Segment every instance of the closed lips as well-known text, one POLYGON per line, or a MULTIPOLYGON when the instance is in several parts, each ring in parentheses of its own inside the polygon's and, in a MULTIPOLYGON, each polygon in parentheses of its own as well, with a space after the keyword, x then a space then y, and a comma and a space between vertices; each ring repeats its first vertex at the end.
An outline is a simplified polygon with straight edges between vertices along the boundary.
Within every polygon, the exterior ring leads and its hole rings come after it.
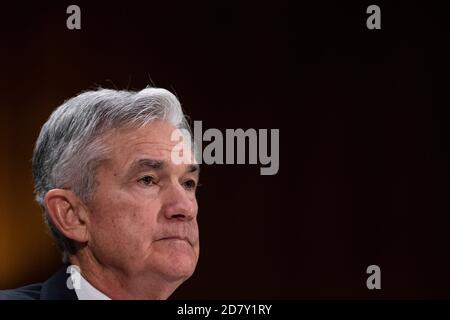
POLYGON ((190 245, 191 243, 187 237, 171 236, 167 236, 169 237, 164 237, 158 240, 182 240, 188 242, 190 245))

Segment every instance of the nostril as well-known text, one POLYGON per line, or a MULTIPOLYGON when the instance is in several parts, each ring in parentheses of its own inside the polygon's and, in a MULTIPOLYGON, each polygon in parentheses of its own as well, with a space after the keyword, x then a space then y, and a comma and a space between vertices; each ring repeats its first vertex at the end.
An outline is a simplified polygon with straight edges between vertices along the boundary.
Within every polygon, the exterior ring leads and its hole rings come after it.
POLYGON ((176 218, 183 219, 187 216, 183 214, 175 214, 171 216, 173 217, 171 218, 176 218))

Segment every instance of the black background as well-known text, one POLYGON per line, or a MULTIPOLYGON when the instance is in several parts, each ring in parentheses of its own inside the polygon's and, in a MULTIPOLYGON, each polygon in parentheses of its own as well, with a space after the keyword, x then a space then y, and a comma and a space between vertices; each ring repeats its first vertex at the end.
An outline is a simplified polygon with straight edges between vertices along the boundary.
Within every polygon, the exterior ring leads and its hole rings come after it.
MULTIPOLYGON (((84 90, 97 87, 140 89, 150 84, 166 88, 177 94, 187 114, 194 120, 203 120, 203 128, 280 128, 280 170, 276 176, 259 176, 259 165, 223 165, 203 166, 199 196, 199 221, 202 241, 199 265, 193 277, 179 288, 172 297, 179 299, 248 299, 450 298, 450 239, 448 147, 449 21, 443 2, 327 2, 195 1, 53 2, 38 1, 31 4, 1 4, 1 91, 3 192, 1 223, 13 224, 14 230, 2 238, 5 244, 0 263, 21 264, 20 258, 7 262, 5 253, 43 250, 33 244, 32 237, 44 232, 41 224, 23 226, 19 223, 25 214, 39 216, 39 209, 33 202, 30 162, 33 144, 42 125, 53 110, 66 99, 84 90), (366 288, 366 267, 372 264, 380 265, 382 289, 371 291, 366 288), (81 31, 66 29, 66 7, 77 3, 81 8, 81 31), (381 7, 381 30, 368 30, 366 9, 372 3, 381 7), (27 245, 14 248, 17 238, 27 238, 27 245)), ((55 249, 49 259, 32 261, 9 282, 10 273, 0 275, 9 286, 17 286, 48 277, 58 267, 58 257, 55 249)))

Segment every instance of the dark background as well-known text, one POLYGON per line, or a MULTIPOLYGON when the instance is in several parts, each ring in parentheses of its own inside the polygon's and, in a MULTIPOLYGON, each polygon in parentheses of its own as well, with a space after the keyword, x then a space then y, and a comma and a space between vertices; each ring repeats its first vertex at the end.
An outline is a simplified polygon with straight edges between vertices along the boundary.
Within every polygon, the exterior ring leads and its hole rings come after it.
POLYGON ((312 2, 212 1, 208 2, 136 1, 111 2, 63 1, 37 1, 32 4, 0 4, 0 105, 1 109, 0 206, 0 288, 8 288, 44 280, 60 266, 59 255, 41 221, 40 210, 34 202, 31 169, 32 148, 41 127, 52 111, 65 100, 84 90, 99 87, 141 89, 149 84, 166 88, 177 94, 184 108, 193 120, 203 120, 203 128, 280 128, 280 170, 276 176, 259 176, 259 165, 223 165, 203 166, 199 199, 199 220, 202 244, 199 264, 195 275, 177 290, 171 298, 202 299, 323 299, 371 298, 398 299, 421 298, 450 298, 450 229, 448 125, 449 57, 448 13, 440 2, 312 2), (81 31, 66 29, 66 7, 72 4, 81 6, 81 31), (372 264, 381 266, 381 290, 366 289, 366 267, 372 264), (366 9, 372 3, 381 7, 382 30, 368 30, 366 9))

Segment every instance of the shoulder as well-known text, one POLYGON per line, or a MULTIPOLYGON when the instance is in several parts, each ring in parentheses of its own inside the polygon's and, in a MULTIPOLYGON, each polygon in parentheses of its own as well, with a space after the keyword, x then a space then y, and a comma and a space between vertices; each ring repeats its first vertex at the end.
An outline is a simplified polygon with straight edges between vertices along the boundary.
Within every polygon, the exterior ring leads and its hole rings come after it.
POLYGON ((34 284, 14 289, 6 290, 0 290, 0 300, 39 300, 41 292, 42 286, 41 282, 37 284, 34 284))
POLYGON ((67 279, 69 275, 66 271, 67 267, 65 266, 56 273, 45 282, 29 285, 15 289, 7 290, 0 290, 0 300, 78 300, 77 296, 74 290, 68 288, 67 283, 67 279))

